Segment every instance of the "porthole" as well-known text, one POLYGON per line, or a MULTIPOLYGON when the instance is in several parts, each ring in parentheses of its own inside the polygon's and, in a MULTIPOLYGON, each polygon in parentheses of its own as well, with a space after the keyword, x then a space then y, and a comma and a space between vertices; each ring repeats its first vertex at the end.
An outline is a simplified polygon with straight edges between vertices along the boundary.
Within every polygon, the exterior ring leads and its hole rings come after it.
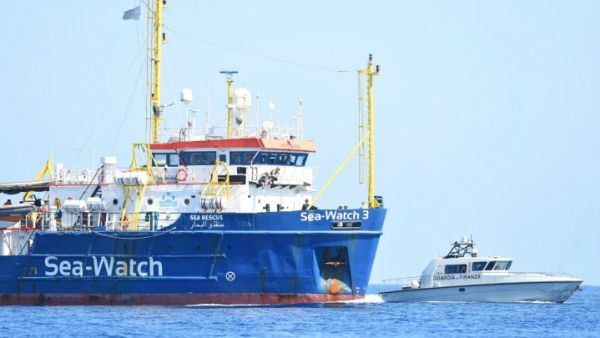
POLYGON ((148 205, 152 205, 153 204, 153 200, 154 199, 150 198, 147 200, 148 205))
POLYGON ((184 201, 184 203, 185 205, 189 205, 190 201, 190 200, 186 198, 184 201))
POLYGON ((118 199, 114 198, 116 199, 112 199, 114 200, 112 201, 113 205, 118 205, 119 202, 118 199))

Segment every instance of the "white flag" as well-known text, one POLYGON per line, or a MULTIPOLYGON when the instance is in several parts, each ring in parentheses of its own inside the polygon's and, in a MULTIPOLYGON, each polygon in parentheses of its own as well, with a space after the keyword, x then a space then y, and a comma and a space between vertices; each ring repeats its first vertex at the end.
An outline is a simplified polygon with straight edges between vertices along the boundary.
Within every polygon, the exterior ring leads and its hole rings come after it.
POLYGON ((141 15, 141 10, 140 6, 138 6, 136 7, 131 9, 124 12, 123 15, 122 19, 125 20, 139 20, 141 15))

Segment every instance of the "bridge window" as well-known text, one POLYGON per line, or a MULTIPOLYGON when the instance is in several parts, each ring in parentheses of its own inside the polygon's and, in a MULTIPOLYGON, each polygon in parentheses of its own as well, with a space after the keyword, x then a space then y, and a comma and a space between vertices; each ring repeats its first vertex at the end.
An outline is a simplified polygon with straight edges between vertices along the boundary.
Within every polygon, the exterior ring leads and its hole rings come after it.
POLYGON ((216 161, 217 156, 215 151, 200 151, 196 152, 183 152, 182 157, 183 165, 214 165, 216 161))
POLYGON ((496 261, 493 261, 489 262, 485 269, 486 271, 490 271, 493 270, 496 263, 496 261))
POLYGON ((507 270, 509 269, 512 262, 510 261, 500 261, 495 265, 494 270, 507 270))
POLYGON ((169 166, 179 166, 180 162, 180 159, 179 154, 175 153, 174 154, 172 153, 173 154, 168 154, 167 158, 168 162, 167 160, 169 166))
POLYGON ((472 265, 472 271, 480 271, 484 270, 485 267, 487 263, 487 261, 481 261, 479 262, 473 262, 472 265))
POLYGON ((306 154, 290 154, 290 165, 299 166, 304 166, 308 155, 306 154))
POLYGON ((305 165, 308 154, 290 153, 262 152, 260 152, 253 162, 256 164, 279 165, 290 166, 297 166, 301 167, 305 165))
POLYGON ((179 165, 179 155, 176 153, 154 153, 152 154, 153 158, 153 166, 163 167, 165 166, 174 167, 179 165))
POLYGON ((255 151, 233 151, 231 152, 230 153, 230 165, 250 165, 255 156, 257 152, 255 151))
POLYGON ((264 163, 271 164, 281 164, 279 163, 278 162, 278 154, 276 153, 266 153, 266 162, 264 163))
POLYGON ((466 264, 456 264, 452 265, 446 265, 445 268, 445 272, 446 274, 459 273, 466 273, 466 264))
POLYGON ((259 153, 255 160, 254 164, 269 164, 268 161, 268 153, 264 152, 260 152, 262 153, 259 153))

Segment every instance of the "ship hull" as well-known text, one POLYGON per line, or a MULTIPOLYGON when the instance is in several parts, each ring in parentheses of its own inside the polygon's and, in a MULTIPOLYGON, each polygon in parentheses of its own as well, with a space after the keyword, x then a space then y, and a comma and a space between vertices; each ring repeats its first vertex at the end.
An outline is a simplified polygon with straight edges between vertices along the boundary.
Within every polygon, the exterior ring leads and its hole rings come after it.
POLYGON ((0 305, 36 305, 59 306, 86 305, 168 305, 176 306, 181 305, 187 306, 232 305, 291 305, 338 302, 364 299, 364 295, 338 295, 316 294, 283 294, 239 293, 218 293, 172 294, 78 294, 66 293, 64 294, 8 294, 0 296, 0 305))
POLYGON ((345 210, 343 215, 336 211, 318 210, 252 214, 183 214, 171 227, 156 231, 106 231, 36 232, 30 252, 26 255, 14 256, 0 256, 0 304, 47 305, 144 305, 249 304, 301 304, 351 300, 364 298, 385 215, 385 209, 345 210))
POLYGON ((384 301, 389 302, 552 302, 563 303, 576 291, 581 283, 581 280, 565 281, 541 281, 489 284, 474 284, 458 286, 400 290, 379 293, 384 301))

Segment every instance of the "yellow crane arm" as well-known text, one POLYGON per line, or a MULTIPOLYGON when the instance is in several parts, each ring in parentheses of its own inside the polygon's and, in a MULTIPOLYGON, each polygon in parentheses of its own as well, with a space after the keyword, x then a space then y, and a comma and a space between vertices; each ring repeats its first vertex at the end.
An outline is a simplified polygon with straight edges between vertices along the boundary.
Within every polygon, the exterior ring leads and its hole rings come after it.
MULTIPOLYGON (((47 162, 45 164, 39 172, 35 178, 36 181, 40 181, 47 173, 51 179, 52 177, 53 179, 54 175, 52 162, 52 158, 48 158, 47 162)), ((31 190, 24 195, 23 200, 26 201, 29 199, 32 193, 31 190)))

